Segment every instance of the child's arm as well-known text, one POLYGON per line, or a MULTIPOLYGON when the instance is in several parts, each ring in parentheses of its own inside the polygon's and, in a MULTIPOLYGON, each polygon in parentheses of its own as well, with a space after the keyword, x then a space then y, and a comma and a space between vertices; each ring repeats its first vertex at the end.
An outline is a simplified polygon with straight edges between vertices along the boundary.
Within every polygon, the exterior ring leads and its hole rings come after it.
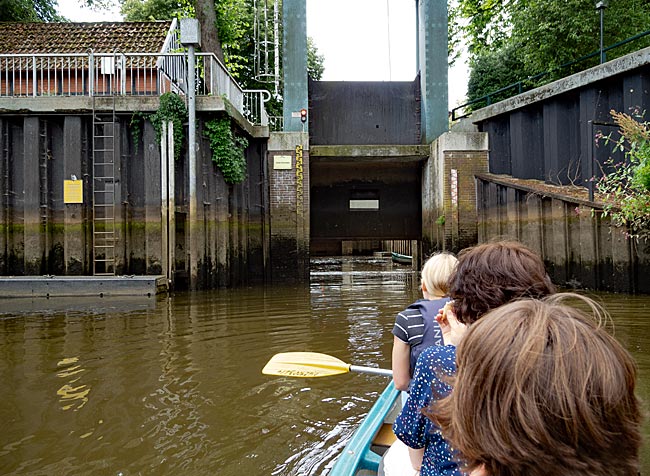
POLYGON ((410 345, 402 341, 398 337, 394 336, 394 340, 392 354, 392 360, 393 382, 398 390, 406 391, 408 388, 410 380, 410 345))

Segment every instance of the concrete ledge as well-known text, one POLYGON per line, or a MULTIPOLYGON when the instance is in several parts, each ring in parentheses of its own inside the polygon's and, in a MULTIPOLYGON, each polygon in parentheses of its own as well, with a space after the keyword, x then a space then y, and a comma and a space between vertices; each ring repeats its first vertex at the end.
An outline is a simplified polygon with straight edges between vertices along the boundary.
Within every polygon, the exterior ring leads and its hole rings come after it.
POLYGON ((163 276, 12 276, 10 277, 0 277, 0 297, 48 297, 93 296, 153 296, 159 293, 167 292, 168 288, 167 279, 163 276))
POLYGON ((521 108, 548 98, 572 91, 589 84, 637 69, 650 63, 650 47, 648 47, 583 71, 510 98, 480 109, 472 113, 469 118, 472 123, 476 124, 493 117, 521 108))
MULTIPOLYGON (((86 96, 39 96, 35 97, 0 97, 0 114, 61 114, 68 115, 91 114, 93 106, 92 97, 86 96)), ((254 138, 269 138, 269 126, 254 126, 227 100, 219 96, 198 96, 196 100, 196 108, 198 113, 226 112, 245 131, 254 138)), ((153 113, 158 110, 160 103, 160 96, 126 96, 115 96, 115 110, 117 114, 131 114, 135 111, 146 113, 153 113)), ((112 110, 113 106, 113 96, 95 96, 95 109, 103 111, 112 110)))
POLYGON ((393 161, 421 161, 427 159, 430 153, 430 149, 428 145, 320 145, 318 146, 312 145, 310 149, 310 157, 313 159, 352 159, 356 161, 365 160, 370 160, 375 161, 380 159, 393 161))

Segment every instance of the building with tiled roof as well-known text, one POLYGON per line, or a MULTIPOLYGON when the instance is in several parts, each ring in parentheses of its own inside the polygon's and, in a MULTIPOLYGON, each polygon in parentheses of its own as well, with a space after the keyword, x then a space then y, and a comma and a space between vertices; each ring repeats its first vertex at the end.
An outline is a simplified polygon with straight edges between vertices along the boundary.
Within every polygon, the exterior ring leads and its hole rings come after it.
POLYGON ((157 95, 168 90, 178 90, 183 87, 182 79, 176 76, 185 72, 180 65, 182 58, 170 56, 159 56, 172 51, 178 51, 179 46, 176 20, 165 21, 139 22, 51 23, 28 23, 8 22, 0 23, 0 95, 17 97, 46 95, 52 96, 124 94, 157 95))

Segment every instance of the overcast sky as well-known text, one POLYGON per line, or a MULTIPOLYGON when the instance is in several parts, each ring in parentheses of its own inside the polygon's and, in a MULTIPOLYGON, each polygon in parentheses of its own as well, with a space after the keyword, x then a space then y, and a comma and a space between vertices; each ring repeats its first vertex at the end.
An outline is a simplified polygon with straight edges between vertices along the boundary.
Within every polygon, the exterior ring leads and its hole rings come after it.
MULTIPOLYGON (((312 37, 318 50, 324 57, 325 72, 322 80, 374 81, 409 81, 415 79, 415 0, 307 0, 307 35, 312 37)), ((73 21, 120 21, 121 17, 117 7, 110 11, 95 12, 80 6, 81 0, 58 0, 61 14, 73 21)), ((464 61, 458 60, 456 66, 449 71, 449 104, 451 108, 464 102, 468 72, 464 61)))

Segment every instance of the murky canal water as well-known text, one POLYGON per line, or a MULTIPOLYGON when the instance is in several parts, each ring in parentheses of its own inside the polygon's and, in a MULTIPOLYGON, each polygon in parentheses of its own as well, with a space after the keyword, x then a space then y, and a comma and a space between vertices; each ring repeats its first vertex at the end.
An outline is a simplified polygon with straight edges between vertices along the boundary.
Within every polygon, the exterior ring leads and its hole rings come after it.
MULTIPOLYGON (((394 315, 418 296, 418 279, 409 269, 382 259, 356 258, 313 260, 311 284, 297 287, 274 286, 177 295, 155 299, 98 299, 0 300, 0 474, 27 475, 271 475, 325 475, 357 424, 387 382, 384 377, 350 374, 318 379, 292 379, 264 376, 259 371, 273 354, 288 351, 313 351, 327 353, 354 364, 389 367, 394 315)), ((600 295, 615 319, 617 337, 632 351, 638 361, 642 380, 638 393, 650 403, 650 296, 600 295)), ((650 445, 646 445, 643 473, 650 474, 650 445)))

